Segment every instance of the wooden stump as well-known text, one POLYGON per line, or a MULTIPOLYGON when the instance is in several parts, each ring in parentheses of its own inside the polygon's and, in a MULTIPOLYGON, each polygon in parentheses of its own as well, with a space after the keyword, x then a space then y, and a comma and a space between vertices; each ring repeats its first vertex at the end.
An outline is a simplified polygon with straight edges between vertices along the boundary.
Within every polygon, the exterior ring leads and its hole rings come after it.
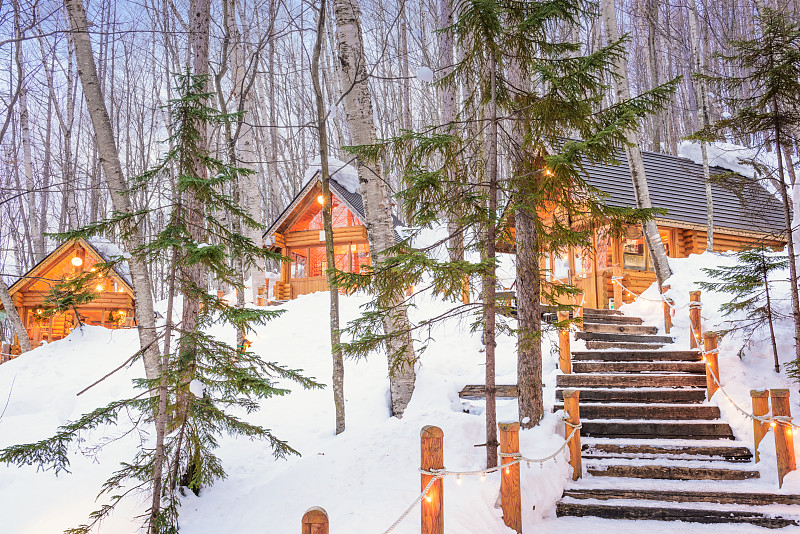
POLYGON ((770 393, 773 417, 778 417, 787 418, 785 422, 778 422, 774 428, 775 443, 777 460, 779 487, 781 487, 786 474, 796 469, 796 462, 793 441, 793 426, 787 423, 791 421, 789 394, 789 389, 771 389, 770 393))
POLYGON ((720 379, 717 346, 717 334, 712 332, 705 332, 703 336, 704 351, 703 358, 705 365, 707 392, 707 398, 709 401, 720 386, 714 378, 714 374, 718 379, 720 379))
MULTIPOLYGON (((570 339, 569 324, 566 325, 568 326, 560 328, 558 336, 559 336, 559 363, 561 371, 566 374, 571 374, 571 358, 570 339)), ((568 322, 570 313, 561 311, 557 313, 558 322, 568 322)))
MULTIPOLYGON (((569 437, 573 430, 572 425, 576 425, 580 424, 579 406, 579 397, 580 391, 576 390, 568 389, 563 391, 564 406, 567 423, 571 424, 565 424, 565 437, 569 437)), ((570 453, 570 464, 573 468, 573 480, 578 480, 582 475, 581 449, 580 436, 580 429, 575 429, 575 432, 568 445, 570 453)))
POLYGON ((698 348, 698 338, 701 334, 701 308, 702 306, 700 302, 701 295, 701 291, 693 291, 689 293, 690 299, 689 307, 690 321, 690 349, 698 348))
MULTIPOLYGON (((501 469, 501 496, 504 522, 510 528, 519 533, 522 533, 521 500, 520 477, 520 463, 501 469)), ((500 452, 508 454, 519 453, 519 432, 520 426, 518 422, 498 423, 500 443, 500 452)), ((514 461, 515 458, 503 456, 501 460, 501 465, 514 461)))
MULTIPOLYGON (((663 310, 665 329, 665 333, 669 334, 673 325, 672 326, 671 312, 671 308, 670 304, 672 301, 665 298, 665 299, 662 305, 663 306, 663 310)), ((662 295, 670 289, 670 285, 662 286, 662 295)))
MULTIPOLYGON (((440 477, 434 482, 421 502, 421 534, 444 534, 443 482, 440 477)), ((424 426, 421 431, 421 470, 444 469, 443 454, 443 431, 437 426, 424 426)), ((433 476, 421 473, 421 491, 425 489, 433 476)))
POLYGON ((301 534, 329 534, 329 521, 327 513, 323 508, 317 507, 312 507, 304 515, 302 519, 302 527, 301 534))
MULTIPOLYGON (((751 390, 750 394, 752 401, 753 414, 757 416, 764 416, 768 414, 769 410, 769 390, 751 390)), ((755 464, 760 461, 760 456, 758 450, 760 442, 769 430, 770 426, 768 422, 762 422, 757 420, 753 420, 754 436, 755 464)))

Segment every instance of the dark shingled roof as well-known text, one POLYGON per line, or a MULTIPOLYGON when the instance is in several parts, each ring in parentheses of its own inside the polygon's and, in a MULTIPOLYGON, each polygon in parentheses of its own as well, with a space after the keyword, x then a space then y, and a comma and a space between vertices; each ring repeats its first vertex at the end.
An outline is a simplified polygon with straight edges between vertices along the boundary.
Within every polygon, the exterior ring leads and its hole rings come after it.
MULTIPOLYGON (((667 216, 659 216, 659 220, 664 220, 703 226, 707 225, 705 184, 702 166, 688 159, 660 153, 642 152, 652 206, 668 210, 667 216)), ((745 190, 738 193, 723 185, 712 184, 712 195, 715 227, 769 234, 781 234, 784 230, 783 208, 777 198, 757 183, 749 183, 745 190)), ((627 160, 623 152, 617 157, 621 165, 586 165, 589 184, 608 194, 607 203, 614 206, 635 206, 636 202, 627 160)), ((718 167, 711 167, 711 175, 729 174, 731 171, 718 167)))

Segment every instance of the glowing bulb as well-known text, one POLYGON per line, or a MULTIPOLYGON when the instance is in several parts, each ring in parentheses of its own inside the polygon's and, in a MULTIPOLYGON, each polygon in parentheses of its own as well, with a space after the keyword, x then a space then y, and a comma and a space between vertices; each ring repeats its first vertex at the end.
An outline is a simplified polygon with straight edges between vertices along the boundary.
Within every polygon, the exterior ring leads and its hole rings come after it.
POLYGON ((430 495, 426 495, 425 499, 427 500, 425 501, 429 503, 432 502, 432 497, 430 495))
POLYGON ((482 473, 481 476, 481 482, 485 481, 486 477, 485 473, 482 473))
POLYGON ((457 475, 456 483, 459 484, 461 484, 461 476, 459 475, 457 475))
POLYGON ((770 424, 771 427, 774 428, 778 425, 777 424, 775 421, 771 421, 770 424))
POLYGON ((96 287, 96 289, 99 293, 99 291, 103 291, 104 287, 102 284, 98 284, 96 287))
POLYGON ((505 470, 506 474, 509 474, 510 472, 510 467, 507 467, 505 470))
POLYGON ((324 205, 324 199, 323 195, 319 195, 317 198, 318 203, 322 205, 324 205))
POLYGON ((80 257, 74 256, 71 261, 72 265, 73 265, 77 267, 81 266, 83 263, 83 261, 80 257))
POLYGON ((552 170, 548 169, 547 170, 546 168, 545 173, 548 176, 552 176, 553 174, 552 170))

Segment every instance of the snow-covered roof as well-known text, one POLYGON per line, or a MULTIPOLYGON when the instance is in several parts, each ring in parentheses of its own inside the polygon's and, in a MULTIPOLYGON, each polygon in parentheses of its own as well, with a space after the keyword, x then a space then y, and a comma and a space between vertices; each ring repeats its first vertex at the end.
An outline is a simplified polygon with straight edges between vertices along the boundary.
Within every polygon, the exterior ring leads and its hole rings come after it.
POLYGON ((104 237, 96 236, 86 240, 89 245, 99 254, 104 261, 109 262, 122 258, 124 259, 115 265, 114 271, 127 283, 132 286, 132 280, 129 265, 127 261, 131 254, 126 253, 116 244, 104 237))

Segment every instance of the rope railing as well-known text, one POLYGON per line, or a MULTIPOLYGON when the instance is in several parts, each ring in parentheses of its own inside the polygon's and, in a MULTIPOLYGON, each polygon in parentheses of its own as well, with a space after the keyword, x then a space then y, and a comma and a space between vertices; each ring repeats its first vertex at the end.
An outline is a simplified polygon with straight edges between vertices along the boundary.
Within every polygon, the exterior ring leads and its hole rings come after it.
POLYGON ((459 483, 462 476, 480 476, 482 481, 485 480, 485 475, 505 469, 517 464, 526 463, 528 468, 532 462, 542 464, 557 457, 568 445, 570 441, 581 428, 583 424, 573 424, 564 418, 563 422, 572 429, 569 435, 555 452, 543 458, 530 458, 523 456, 519 453, 507 453, 499 452, 498 456, 502 458, 514 458, 510 461, 497 466, 471 471, 450 471, 443 468, 439 469, 419 469, 420 474, 431 476, 430 480, 423 490, 398 518, 383 534, 391 534, 399 525, 413 510, 417 505, 427 498, 430 490, 436 481, 454 475, 459 483))

